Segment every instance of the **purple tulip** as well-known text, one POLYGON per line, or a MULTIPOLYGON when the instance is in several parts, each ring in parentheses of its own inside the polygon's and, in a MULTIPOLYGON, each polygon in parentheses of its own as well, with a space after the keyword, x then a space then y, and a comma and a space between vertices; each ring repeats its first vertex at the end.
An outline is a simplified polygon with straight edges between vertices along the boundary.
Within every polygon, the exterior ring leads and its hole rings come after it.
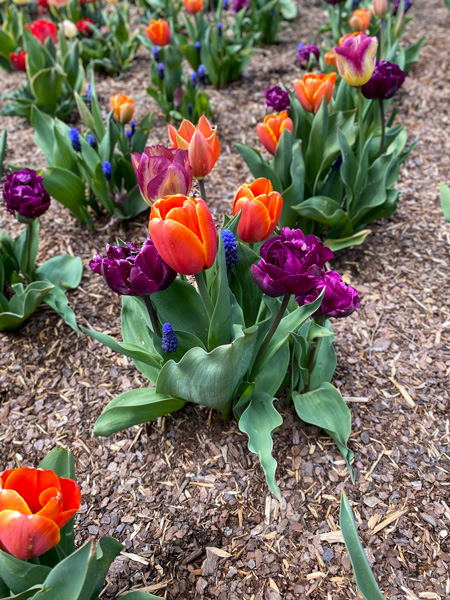
POLYGON ((244 8, 248 9, 250 5, 250 0, 233 0, 231 9, 235 14, 244 8))
POLYGON ((151 294, 168 288, 177 276, 176 272, 165 263, 157 251, 150 237, 144 244, 140 251, 135 243, 127 243, 125 247, 106 245, 106 257, 98 254, 90 261, 89 265, 92 271, 103 276, 109 288, 121 295, 139 296, 151 294))
MULTIPOLYGON (((399 8, 401 0, 393 0, 392 6, 393 8, 393 15, 397 15, 399 8)), ((412 0, 405 0, 404 5, 404 10, 405 14, 408 11, 412 4, 412 0)))
POLYGON ((268 296, 277 297, 288 294, 302 294, 314 288, 318 280, 317 276, 314 272, 314 267, 323 267, 327 261, 333 257, 333 252, 322 244, 315 235, 305 236, 301 230, 282 227, 280 235, 271 238, 262 244, 260 252, 262 258, 257 265, 252 265, 252 275, 259 288, 268 296))
POLYGON ((397 64, 386 61, 377 61, 372 77, 367 83, 362 86, 362 93, 366 98, 374 100, 385 100, 391 98, 404 83, 406 75, 397 64))
POLYGON ((131 157, 141 193, 145 201, 150 205, 161 197, 177 194, 188 195, 191 188, 193 176, 192 168, 189 162, 188 151, 179 149, 169 149, 161 145, 147 146, 143 154, 133 153, 131 157))
POLYGON ((267 89, 263 91, 266 99, 266 105, 268 110, 273 110, 279 112, 287 110, 290 108, 290 102, 289 95, 288 91, 284 90, 279 86, 271 86, 267 89))
POLYGON ((307 293, 296 295, 295 299, 301 306, 314 302, 325 287, 323 300, 318 310, 312 315, 314 318, 319 316, 340 318, 348 316, 359 308, 360 302, 357 290, 344 282, 340 274, 334 271, 326 271, 318 269, 312 269, 318 278, 314 288, 307 293))
POLYGON ((341 3, 345 1, 346 0, 325 0, 325 2, 332 5, 336 5, 341 3))
POLYGON ((22 217, 28 219, 34 219, 41 216, 50 207, 50 196, 43 184, 43 177, 37 175, 36 171, 26 168, 9 174, 8 173, 3 188, 3 196, 6 203, 7 210, 18 217, 22 217))
POLYGON ((306 45, 300 42, 297 49, 297 61, 301 67, 306 69, 312 56, 318 61, 320 57, 320 52, 318 48, 315 44, 306 45))

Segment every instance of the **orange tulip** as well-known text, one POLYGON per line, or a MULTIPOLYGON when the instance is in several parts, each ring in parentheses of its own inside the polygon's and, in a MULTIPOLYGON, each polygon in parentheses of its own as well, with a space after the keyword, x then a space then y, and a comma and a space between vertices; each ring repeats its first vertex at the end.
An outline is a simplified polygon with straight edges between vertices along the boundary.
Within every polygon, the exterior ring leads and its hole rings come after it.
POLYGON ((281 111, 278 115, 274 113, 266 116, 263 123, 257 123, 257 133, 260 140, 267 150, 273 154, 275 153, 278 142, 285 128, 293 133, 293 122, 288 116, 286 111, 281 111))
POLYGON ((114 112, 113 117, 116 122, 123 124, 127 124, 132 118, 134 111, 134 103, 133 99, 122 94, 118 94, 110 98, 110 107, 114 112))
POLYGON ((249 184, 244 184, 237 190, 233 205, 233 216, 242 211, 237 230, 237 232, 241 240, 248 243, 257 243, 265 240, 272 234, 276 227, 281 216, 283 202, 280 193, 273 191, 273 187, 271 181, 265 178, 260 178, 249 184))
POLYGON ((206 268, 210 268, 214 262, 217 251, 217 235, 213 219, 206 203, 203 199, 178 194, 158 199, 151 209, 149 228, 150 235, 157 250, 165 262, 180 274, 189 275, 194 275, 206 268))
POLYGON ((193 169, 193 176, 198 179, 202 179, 211 172, 219 156, 221 148, 220 142, 216 136, 216 127, 212 127, 207 118, 202 114, 196 128, 189 120, 183 120, 178 132, 170 123, 168 126, 170 141, 173 148, 187 149, 189 153, 189 161, 193 169))
POLYGON ((329 74, 321 74, 317 75, 312 73, 306 73, 302 79, 297 79, 294 83, 294 87, 298 100, 306 111, 316 113, 320 107, 324 96, 328 104, 332 97, 337 75, 335 72, 329 74))
POLYGON ((60 529, 66 525, 80 507, 81 495, 78 485, 72 480, 58 477, 53 471, 28 467, 6 470, 0 476, 0 549, 12 555, 21 560, 26 560, 43 554, 58 544, 60 539, 60 529))
POLYGON ((367 9, 358 9, 353 12, 352 16, 349 21, 350 26, 352 27, 353 31, 364 32, 368 29, 371 21, 371 11, 367 9))
POLYGON ((164 46, 170 43, 171 37, 171 33, 169 25, 164 19, 161 18, 157 20, 151 20, 145 30, 147 36, 153 44, 160 46, 164 46))
POLYGON ((203 7, 203 5, 202 0, 183 0, 183 2, 188 12, 189 12, 193 14, 201 11, 203 7))

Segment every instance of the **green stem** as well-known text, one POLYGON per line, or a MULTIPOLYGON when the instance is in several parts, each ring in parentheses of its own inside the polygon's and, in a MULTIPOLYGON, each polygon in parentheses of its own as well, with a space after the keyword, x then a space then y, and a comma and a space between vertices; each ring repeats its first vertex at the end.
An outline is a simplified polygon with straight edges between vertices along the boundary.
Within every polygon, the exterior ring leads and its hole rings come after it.
MULTIPOLYGON (((305 387, 305 392, 309 392, 310 388, 311 375, 314 367, 315 359, 319 343, 320 343, 320 338, 313 346, 311 350, 309 355, 307 367, 308 375, 308 380, 305 387)), ((324 316, 320 316, 313 320, 319 325, 323 327, 324 320, 324 316)))
POLYGON ((200 191, 200 197, 206 202, 207 202, 207 198, 205 189, 204 184, 204 180, 203 178, 201 179, 197 179, 200 191))
POLYGON ((338 7, 338 40, 336 40, 336 44, 338 42, 340 37, 341 37, 342 17, 342 4, 343 3, 339 2, 338 7))
POLYGON ((380 45, 379 43, 380 49, 380 60, 383 60, 384 52, 384 46, 385 30, 386 24, 384 20, 381 22, 380 31, 380 45))
POLYGON ((26 267, 26 271, 25 275, 27 280, 29 284, 33 279, 32 274, 33 269, 31 263, 32 248, 33 234, 33 222, 31 222, 26 224, 26 250, 27 254, 26 267))
POLYGON ((385 118, 384 107, 384 103, 383 99, 379 99, 380 112, 381 118, 381 125, 382 129, 381 136, 380 147, 378 156, 380 156, 383 154, 385 141, 385 118))
POLYGON ((277 314, 261 346, 255 361, 250 377, 251 382, 256 376, 259 367, 261 363, 266 350, 280 322, 283 317, 289 303, 290 298, 292 294, 288 294, 284 296, 284 297, 277 314))
POLYGON ((203 273, 203 271, 194 275, 195 277, 199 292, 203 301, 206 310, 210 320, 212 318, 214 307, 207 288, 203 273))
POLYGON ((149 295, 144 295, 143 298, 150 317, 154 334, 160 337, 161 337, 161 333, 157 317, 149 295))
POLYGON ((363 98, 361 86, 358 86, 357 90, 358 110, 359 134, 359 160, 361 161, 362 156, 364 147, 364 131, 363 122, 364 102, 364 98, 363 98))

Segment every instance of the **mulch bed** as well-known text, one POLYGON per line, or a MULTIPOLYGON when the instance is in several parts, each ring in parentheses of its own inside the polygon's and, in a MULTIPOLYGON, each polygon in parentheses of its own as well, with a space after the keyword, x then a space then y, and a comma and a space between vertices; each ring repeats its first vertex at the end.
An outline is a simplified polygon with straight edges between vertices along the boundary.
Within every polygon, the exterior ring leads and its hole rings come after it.
MULTIPOLYGON (((322 432, 299 421, 292 407, 280 407, 285 423, 275 434, 274 447, 282 502, 275 501, 265 484, 263 473, 236 423, 224 423, 218 415, 196 406, 101 440, 91 436, 93 424, 109 400, 121 392, 148 384, 126 357, 121 357, 86 336, 77 336, 44 304, 17 334, 0 334, 0 433, 1 469, 36 463, 57 444, 74 450, 83 502, 76 523, 77 542, 110 534, 125 544, 125 550, 112 566, 102 598, 115 598, 128 589, 143 589, 169 599, 270 600, 281 599, 340 600, 359 597, 338 526, 340 491, 347 490, 370 562, 387 599, 449 598, 450 464, 449 394, 450 354, 450 289, 448 283, 450 228, 444 221, 438 202, 438 182, 450 180, 448 32, 450 16, 439 0, 432 0, 412 7, 407 42, 428 35, 419 64, 413 69, 397 99, 400 120, 405 123, 410 137, 420 136, 419 144, 400 172, 401 204, 394 218, 374 224, 365 245, 339 254, 332 266, 346 275, 363 297, 359 312, 335 324, 338 365, 334 381, 348 401, 354 418, 350 446, 355 453, 356 485, 352 486, 337 448, 322 432)), ((297 42, 308 41, 325 15, 320 8, 301 8, 301 18, 284 31, 279 45, 258 49, 243 79, 218 92, 210 91, 223 154, 205 186, 215 217, 230 211, 234 190, 249 177, 232 143, 244 140, 259 148, 254 125, 264 115, 263 89, 280 81, 291 87, 298 70, 294 63, 297 42)), ((128 223, 99 222, 96 236, 81 227, 56 201, 41 220, 40 262, 61 252, 81 255, 84 264, 116 238, 144 241, 149 214, 128 223)), ((86 267, 81 287, 68 295, 80 323, 120 337, 120 300, 86 267)), ((98 77, 99 98, 106 111, 109 96, 120 91, 134 96, 138 119, 153 106, 146 92, 149 62, 143 51, 122 81, 98 77)), ((23 119, 2 117, 0 128, 8 128, 8 163, 44 167, 45 160, 33 141, 33 131, 23 119)), ((150 142, 169 144, 163 117, 156 111, 150 142)), ((2 90, 12 90, 24 80, 20 73, 2 74, 2 90)), ((20 228, 1 206, 1 227, 13 234, 20 228)))

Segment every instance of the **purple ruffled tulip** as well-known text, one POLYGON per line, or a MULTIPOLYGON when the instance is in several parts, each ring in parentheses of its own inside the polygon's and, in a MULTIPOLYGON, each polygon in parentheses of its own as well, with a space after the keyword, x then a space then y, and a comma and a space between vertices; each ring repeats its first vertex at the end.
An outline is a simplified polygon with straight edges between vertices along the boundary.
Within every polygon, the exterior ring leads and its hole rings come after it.
POLYGON ((290 102, 289 95, 288 91, 284 90, 279 86, 271 86, 267 89, 263 91, 266 99, 266 105, 268 110, 273 110, 279 112, 287 110, 290 108, 290 102))
POLYGON ((146 147, 143 154, 133 153, 131 157, 141 193, 145 201, 150 205, 155 201, 165 196, 179 194, 188 195, 191 188, 193 176, 192 168, 189 162, 188 151, 179 149, 170 149, 160 145, 146 147))
POLYGON ((50 196, 43 184, 43 177, 37 175, 36 171, 26 168, 9 174, 8 173, 3 188, 3 196, 6 203, 7 210, 18 217, 22 217, 28 219, 34 219, 41 216, 50 206, 50 196))
POLYGON ((306 45, 300 42, 297 49, 297 61, 301 67, 306 69, 312 56, 318 61, 320 57, 320 52, 318 48, 315 44, 306 45))
POLYGON ((106 245, 106 257, 98 254, 90 261, 89 265, 92 271, 103 276, 109 288, 121 295, 139 296, 148 295, 166 289, 176 278, 176 272, 163 261, 150 238, 144 244, 140 251, 134 243, 127 243, 125 247, 106 245))
MULTIPOLYGON (((393 0, 392 6, 393 8, 393 15, 397 15, 400 5, 400 1, 402 0, 393 0)), ((404 5, 404 12, 406 13, 412 5, 412 0, 405 0, 404 5)))
POLYGON ((340 318, 348 316, 359 308, 360 302, 357 290, 344 282, 340 274, 334 271, 325 271, 318 269, 312 269, 318 278, 316 281, 314 289, 304 294, 296 295, 295 299, 301 306, 312 303, 320 294, 325 287, 324 296, 321 305, 317 311, 312 315, 314 318, 319 316, 340 318))
POLYGON ((345 1, 346 0, 325 0, 325 2, 332 5, 336 5, 341 3, 345 1))
POLYGON ((248 9, 250 5, 250 0, 233 0, 231 9, 235 14, 244 8, 248 9))
POLYGON ((386 61, 377 61, 372 77, 367 83, 363 85, 361 89, 364 96, 369 99, 378 100, 385 100, 391 98, 404 83, 406 76, 397 64, 386 61))
POLYGON ((262 258, 257 265, 252 265, 252 275, 259 288, 268 296, 277 297, 288 294, 303 294, 316 286, 317 276, 314 272, 314 267, 323 267, 325 263, 333 257, 333 252, 322 244, 315 235, 305 236, 301 230, 282 227, 280 235, 271 238, 262 244, 260 252, 262 258))

